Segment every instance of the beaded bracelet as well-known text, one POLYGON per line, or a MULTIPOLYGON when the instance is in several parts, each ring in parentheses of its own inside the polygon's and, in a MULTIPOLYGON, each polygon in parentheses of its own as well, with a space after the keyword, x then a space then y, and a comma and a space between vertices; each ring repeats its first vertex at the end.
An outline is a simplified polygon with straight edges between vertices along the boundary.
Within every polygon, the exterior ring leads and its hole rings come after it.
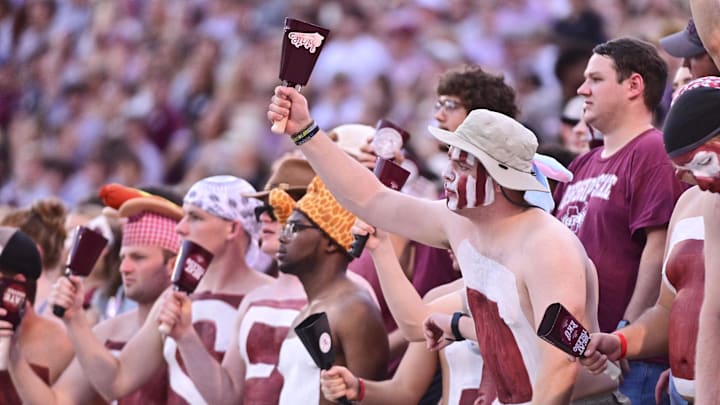
POLYGON ((293 135, 291 138, 296 145, 301 145, 309 140, 315 135, 319 132, 319 127, 315 121, 312 121, 306 128, 299 132, 293 135))

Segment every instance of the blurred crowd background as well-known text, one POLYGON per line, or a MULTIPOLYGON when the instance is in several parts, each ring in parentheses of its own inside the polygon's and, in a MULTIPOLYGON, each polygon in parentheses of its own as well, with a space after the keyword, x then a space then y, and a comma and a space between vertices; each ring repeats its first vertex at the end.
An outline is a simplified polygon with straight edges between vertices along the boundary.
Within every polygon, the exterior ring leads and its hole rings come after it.
MULTIPOLYGON (((387 118, 413 134, 407 150, 427 176, 433 178, 433 169, 424 165, 437 150, 425 127, 432 125, 438 74, 467 62, 504 75, 516 90, 521 112, 519 119, 535 131, 543 145, 558 145, 564 106, 575 94, 593 45, 626 34, 656 43, 660 37, 683 29, 690 15, 686 1, 675 0, 215 0, 0 0, 0 206, 26 206, 39 197, 58 196, 70 209, 111 181, 130 186, 161 184, 178 186, 179 191, 209 174, 234 174, 262 187, 270 164, 293 146, 286 136, 271 135, 265 112, 278 77, 283 17, 290 16, 328 27, 332 31, 304 93, 308 96, 313 117, 326 131, 346 122, 374 125, 379 118, 387 118)), ((673 73, 680 62, 664 54, 673 73)))

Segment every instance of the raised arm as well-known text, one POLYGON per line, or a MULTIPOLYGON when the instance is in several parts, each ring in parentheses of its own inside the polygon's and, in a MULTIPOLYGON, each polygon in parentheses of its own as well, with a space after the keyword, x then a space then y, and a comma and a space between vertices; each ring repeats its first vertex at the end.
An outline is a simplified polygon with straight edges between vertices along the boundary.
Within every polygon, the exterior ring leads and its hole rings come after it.
POLYGON ((690 0, 690 8, 700 37, 705 48, 713 59, 716 66, 720 67, 720 27, 717 22, 720 21, 720 0, 690 0))
POLYGON ((718 375, 720 375, 720 351, 717 344, 717 338, 720 334, 720 296, 716 290, 720 284, 720 252, 717 248, 720 243, 720 196, 713 194, 706 197, 703 208, 705 225, 705 246, 710 247, 705 249, 705 289, 703 302, 700 315, 696 360, 696 404, 701 405, 716 404, 720 403, 720 386, 717 382, 718 375))
MULTIPOLYGON (((191 309, 191 301, 184 293, 172 291, 165 291, 166 298, 163 307, 158 316, 158 324, 163 323, 174 325, 168 336, 175 339, 182 358, 190 377, 205 401, 211 404, 236 404, 242 402, 242 394, 245 372, 244 364, 239 352, 237 334, 242 317, 239 315, 236 319, 230 345, 223 360, 222 366, 208 351, 192 326, 191 309)), ((244 314, 245 299, 241 307, 244 314)))
MULTIPOLYGON (((343 207, 349 210, 368 223, 382 226, 389 231, 432 246, 448 248, 446 233, 436 216, 450 214, 442 202, 431 202, 399 193, 383 186, 372 173, 341 150, 321 131, 300 147, 315 171, 320 177, 343 207)), ((267 116, 272 122, 289 116, 285 133, 296 134, 308 127, 312 122, 305 97, 292 88, 279 86, 275 91, 267 116)))
POLYGON ((83 288, 79 277, 72 276, 68 279, 62 278, 56 282, 49 300, 51 305, 57 304, 67 309, 62 320, 66 323, 69 336, 76 350, 76 357, 94 388, 107 400, 112 400, 129 394, 137 389, 152 376, 155 371, 162 365, 162 341, 154 320, 159 307, 157 301, 140 331, 126 344, 118 358, 112 355, 96 337, 85 319, 82 307, 83 288))

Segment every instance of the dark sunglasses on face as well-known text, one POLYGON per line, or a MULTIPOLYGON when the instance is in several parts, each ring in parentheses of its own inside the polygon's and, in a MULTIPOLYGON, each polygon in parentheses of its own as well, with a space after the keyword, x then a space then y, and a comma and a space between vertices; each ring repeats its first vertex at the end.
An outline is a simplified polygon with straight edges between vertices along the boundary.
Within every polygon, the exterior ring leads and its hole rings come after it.
POLYGON ((287 222, 281 231, 281 236, 286 239, 292 238, 296 233, 306 229, 320 229, 314 225, 308 225, 295 222, 287 222))
POLYGON ((260 205, 262 206, 255 207, 254 212, 257 222, 258 222, 262 221, 260 219, 261 215, 265 212, 267 212, 272 221, 277 221, 272 206, 268 205, 260 205))

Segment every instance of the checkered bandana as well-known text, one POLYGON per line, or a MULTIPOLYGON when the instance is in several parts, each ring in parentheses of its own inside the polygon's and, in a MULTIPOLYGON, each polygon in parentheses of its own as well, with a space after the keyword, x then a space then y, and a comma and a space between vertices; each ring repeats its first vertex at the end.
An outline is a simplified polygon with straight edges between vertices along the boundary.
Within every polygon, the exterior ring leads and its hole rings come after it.
POLYGON ((254 208, 262 204, 260 200, 253 198, 242 197, 242 195, 257 192, 247 181, 233 176, 223 175, 205 178, 195 183, 189 190, 184 199, 184 203, 192 204, 213 215, 227 220, 240 222, 245 230, 255 240, 259 234, 260 226, 254 215, 254 208))
POLYGON ((180 239, 175 230, 177 223, 175 220, 149 211, 144 211, 140 213, 129 217, 123 227, 123 231, 122 246, 157 246, 168 250, 174 253, 178 252, 180 245, 180 239))
POLYGON ((720 89, 720 77, 712 76, 706 76, 699 78, 695 79, 685 85, 678 93, 678 97, 682 95, 687 91, 697 88, 705 88, 703 87, 720 89))

